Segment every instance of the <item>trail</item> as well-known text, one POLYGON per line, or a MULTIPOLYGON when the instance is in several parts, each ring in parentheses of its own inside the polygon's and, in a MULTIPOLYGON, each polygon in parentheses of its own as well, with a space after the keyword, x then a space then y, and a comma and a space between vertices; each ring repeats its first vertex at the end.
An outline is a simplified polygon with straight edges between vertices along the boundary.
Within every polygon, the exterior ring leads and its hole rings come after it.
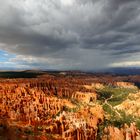
POLYGON ((112 105, 108 103, 108 99, 109 100, 113 98, 113 95, 110 95, 112 96, 106 99, 105 100, 103 104, 103 105, 107 104, 118 116, 120 118, 122 118, 120 114, 117 110, 114 109, 112 105))

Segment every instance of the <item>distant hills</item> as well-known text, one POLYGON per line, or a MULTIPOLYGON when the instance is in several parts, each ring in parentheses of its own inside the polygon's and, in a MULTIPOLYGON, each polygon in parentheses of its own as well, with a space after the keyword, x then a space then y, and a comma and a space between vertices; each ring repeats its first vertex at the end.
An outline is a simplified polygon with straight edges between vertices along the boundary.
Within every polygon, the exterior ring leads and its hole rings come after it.
POLYGON ((112 74, 125 75, 140 75, 140 68, 135 67, 127 68, 129 67, 125 68, 119 67, 121 68, 117 67, 119 68, 112 68, 107 70, 107 72, 111 73, 112 74))
POLYGON ((59 70, 11 70, 13 69, 9 70, 0 70, 0 78, 23 78, 21 77, 26 78, 34 78, 38 76, 46 73, 51 74, 64 74, 65 72, 65 75, 83 75, 92 74, 90 75, 94 74, 98 75, 103 74, 120 75, 140 75, 140 68, 136 67, 130 67, 132 68, 128 67, 130 68, 126 67, 128 68, 116 67, 118 68, 110 68, 103 70, 90 71, 70 70, 61 70, 63 71, 59 70))

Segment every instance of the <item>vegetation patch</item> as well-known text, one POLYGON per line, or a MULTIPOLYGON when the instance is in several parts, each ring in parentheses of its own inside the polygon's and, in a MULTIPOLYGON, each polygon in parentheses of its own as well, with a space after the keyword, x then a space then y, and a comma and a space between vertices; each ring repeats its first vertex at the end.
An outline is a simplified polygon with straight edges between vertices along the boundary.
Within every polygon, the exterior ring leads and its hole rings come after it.
POLYGON ((105 100, 109 100, 107 101, 113 106, 115 106, 122 103, 125 99, 126 100, 130 92, 131 93, 136 93, 137 91, 137 89, 125 88, 114 87, 110 86, 106 86, 105 88, 97 90, 98 96, 98 100, 102 101, 103 103, 105 100))

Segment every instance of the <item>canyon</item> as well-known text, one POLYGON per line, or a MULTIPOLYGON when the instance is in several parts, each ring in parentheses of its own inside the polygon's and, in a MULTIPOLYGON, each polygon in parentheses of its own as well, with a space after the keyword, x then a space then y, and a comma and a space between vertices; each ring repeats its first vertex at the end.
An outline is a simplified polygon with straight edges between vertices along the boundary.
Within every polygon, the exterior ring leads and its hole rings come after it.
POLYGON ((136 140, 140 140, 140 107, 139 103, 140 99, 140 93, 139 88, 137 85, 140 76, 121 76, 105 75, 91 74, 69 71, 71 72, 46 72, 36 77, 30 78, 0 78, 0 139, 5 140, 75 140, 136 140))

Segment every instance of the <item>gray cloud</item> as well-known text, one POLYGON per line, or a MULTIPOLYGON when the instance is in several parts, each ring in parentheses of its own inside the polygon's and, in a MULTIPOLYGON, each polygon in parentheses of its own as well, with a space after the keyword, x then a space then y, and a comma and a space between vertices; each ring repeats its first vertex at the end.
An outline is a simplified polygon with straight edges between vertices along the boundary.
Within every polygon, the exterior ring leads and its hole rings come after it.
POLYGON ((41 0, 35 1, 31 0, 5 0, 0 6, 0 49, 19 56, 26 57, 31 57, 35 60, 31 64, 26 61, 14 61, 14 63, 27 65, 31 66, 46 67, 54 68, 69 69, 99 69, 108 67, 112 63, 114 63, 123 60, 123 57, 127 57, 129 61, 130 56, 140 52, 140 24, 140 7, 139 9, 140 1, 138 0, 70 0, 64 0, 41 0), (53 63, 48 63, 48 60, 52 60, 53 58, 53 63), (39 64, 41 63, 37 60, 43 60, 43 63, 39 64), (61 60, 59 62, 56 60, 61 60), (44 61, 45 58, 47 61, 44 61))

